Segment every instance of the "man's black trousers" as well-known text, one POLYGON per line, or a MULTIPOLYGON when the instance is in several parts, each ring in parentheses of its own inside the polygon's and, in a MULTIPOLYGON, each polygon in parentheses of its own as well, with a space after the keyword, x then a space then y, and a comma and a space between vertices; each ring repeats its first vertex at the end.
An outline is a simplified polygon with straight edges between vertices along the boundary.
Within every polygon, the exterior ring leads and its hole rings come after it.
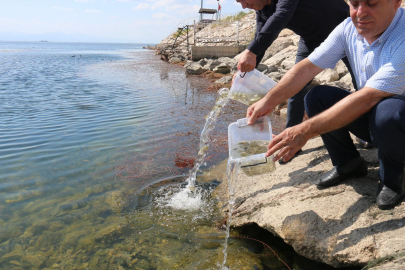
MULTIPOLYGON (((358 152, 349 133, 350 132, 356 136, 368 142, 372 142, 374 146, 378 148, 378 155, 380 166, 379 175, 382 182, 390 188, 396 191, 401 191, 400 184, 404 168, 405 156, 405 96, 395 96, 389 98, 383 99, 368 112, 356 120, 344 127, 334 131, 321 135, 334 166, 342 165, 348 161, 359 156, 358 152)), ((305 109, 310 118, 326 110, 350 94, 350 92, 339 88, 328 86, 316 86, 305 96, 305 109)))

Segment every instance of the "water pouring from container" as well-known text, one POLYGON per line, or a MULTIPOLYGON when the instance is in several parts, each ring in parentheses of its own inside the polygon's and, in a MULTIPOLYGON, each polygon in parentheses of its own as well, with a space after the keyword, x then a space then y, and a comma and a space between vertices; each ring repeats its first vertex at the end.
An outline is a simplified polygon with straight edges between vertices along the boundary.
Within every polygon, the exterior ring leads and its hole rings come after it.
POLYGON ((236 75, 229 93, 229 98, 249 106, 258 101, 266 95, 272 87, 273 88, 276 84, 276 82, 267 76, 256 69, 252 71, 244 73, 239 71, 236 75))
POLYGON ((234 205, 237 178, 238 174, 239 168, 243 171, 245 175, 250 176, 265 174, 269 174, 275 170, 275 164, 272 159, 272 156, 266 157, 267 146, 270 142, 272 138, 272 129, 270 119, 265 116, 264 117, 260 117, 251 125, 247 124, 248 118, 240 119, 228 126, 228 138, 229 154, 227 174, 229 199, 228 201, 229 207, 228 217, 226 229, 226 235, 223 253, 224 253, 224 258, 221 269, 226 269, 227 251, 230 227, 232 220, 232 213, 234 205))

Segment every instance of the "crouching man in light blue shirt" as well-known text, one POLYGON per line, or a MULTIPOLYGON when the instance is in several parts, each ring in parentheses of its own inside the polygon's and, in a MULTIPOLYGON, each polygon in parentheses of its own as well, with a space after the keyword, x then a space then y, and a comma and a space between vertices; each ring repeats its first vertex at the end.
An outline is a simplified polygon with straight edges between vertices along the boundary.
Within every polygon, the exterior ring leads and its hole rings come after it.
POLYGON ((382 209, 390 209, 401 203, 405 196, 405 177, 404 173, 405 153, 405 10, 400 8, 401 0, 350 0, 350 18, 343 21, 317 49, 306 59, 295 65, 265 97, 248 108, 247 116, 252 124, 257 117, 270 114, 277 105, 295 94, 306 84, 325 68, 333 68, 340 59, 347 56, 354 73, 359 90, 354 93, 338 88, 329 86, 316 86, 305 96, 305 108, 310 119, 299 125, 287 129, 272 140, 268 147, 268 157, 280 149, 274 156, 274 160, 282 159, 287 162, 311 138, 320 134, 332 160, 334 168, 317 180, 316 184, 323 188, 335 185, 350 177, 367 176, 367 165, 355 147, 349 132, 366 141, 371 142, 378 148, 378 156, 380 164, 379 176, 381 181, 377 193, 376 203, 382 209))

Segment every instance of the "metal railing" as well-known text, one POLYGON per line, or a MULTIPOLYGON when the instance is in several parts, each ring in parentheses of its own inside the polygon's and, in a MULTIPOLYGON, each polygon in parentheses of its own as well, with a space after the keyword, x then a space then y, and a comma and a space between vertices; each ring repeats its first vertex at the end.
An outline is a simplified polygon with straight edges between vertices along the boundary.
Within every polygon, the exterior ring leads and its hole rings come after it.
POLYGON ((213 22, 209 24, 194 24, 194 44, 219 43, 235 43, 238 45, 241 43, 249 43, 253 38, 256 28, 256 21, 253 20, 249 21, 241 21, 229 22, 219 21, 213 22), (220 31, 217 30, 220 28, 220 31))

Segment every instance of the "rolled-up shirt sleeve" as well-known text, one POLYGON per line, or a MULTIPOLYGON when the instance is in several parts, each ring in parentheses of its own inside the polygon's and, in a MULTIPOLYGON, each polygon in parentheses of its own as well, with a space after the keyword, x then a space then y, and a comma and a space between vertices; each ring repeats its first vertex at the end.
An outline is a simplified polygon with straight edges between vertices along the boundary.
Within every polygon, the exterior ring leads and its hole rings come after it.
POLYGON ((309 55, 308 58, 313 64, 323 69, 330 68, 334 68, 339 60, 346 56, 345 45, 345 41, 344 30, 346 21, 344 21, 335 28, 324 42, 309 55))
POLYGON ((380 90, 386 92, 399 95, 405 95, 405 53, 403 49, 405 45, 404 42, 398 46, 396 51, 392 54, 389 61, 380 67, 376 73, 372 77, 368 79, 365 86, 380 90))
POLYGON ((257 55, 262 55, 278 36, 281 31, 285 28, 293 15, 297 7, 299 0, 280 0, 277 4, 275 13, 270 16, 262 26, 263 20, 259 16, 261 15, 257 14, 258 30, 255 35, 254 39, 249 45, 247 49, 257 55))

